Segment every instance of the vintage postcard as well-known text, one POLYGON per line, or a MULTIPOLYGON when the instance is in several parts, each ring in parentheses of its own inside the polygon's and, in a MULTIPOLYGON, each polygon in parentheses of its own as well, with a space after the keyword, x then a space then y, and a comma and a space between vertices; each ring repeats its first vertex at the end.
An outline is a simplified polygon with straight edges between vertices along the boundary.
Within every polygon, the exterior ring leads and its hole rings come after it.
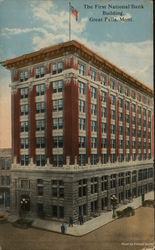
POLYGON ((153 250, 155 246, 154 223, 154 103, 153 78, 153 1, 148 0, 23 0, 0 0, 0 250, 123 250, 153 250))

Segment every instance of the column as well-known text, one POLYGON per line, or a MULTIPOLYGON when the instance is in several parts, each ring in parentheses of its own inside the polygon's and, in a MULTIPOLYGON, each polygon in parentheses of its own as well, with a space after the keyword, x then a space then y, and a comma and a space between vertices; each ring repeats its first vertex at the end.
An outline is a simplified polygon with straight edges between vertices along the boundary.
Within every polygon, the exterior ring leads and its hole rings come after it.
POLYGON ((107 197, 108 201, 107 210, 110 211, 111 209, 111 196, 110 183, 110 177, 108 174, 107 186, 108 190, 107 191, 107 197))
POLYGON ((52 81, 48 87, 47 85, 46 96, 46 120, 47 118, 46 125, 47 129, 46 133, 47 147, 47 158, 49 158, 49 162, 50 164, 53 163, 53 151, 52 153, 53 145, 53 138, 52 134, 53 124, 53 120, 52 115, 53 107, 52 96, 53 88, 52 81))
POLYGON ((33 87, 30 93, 30 158, 34 158, 33 159, 34 164, 36 160, 36 139, 35 135, 36 129, 36 122, 35 118, 36 110, 36 104, 35 100, 36 94, 36 86, 33 86, 33 87))
POLYGON ((71 161, 71 165, 75 163, 75 156, 78 156, 79 152, 79 144, 78 146, 79 140, 79 106, 78 102, 79 96, 78 85, 73 78, 73 76, 70 80, 69 84, 65 82, 64 93, 64 107, 65 105, 64 114, 64 146, 65 160, 67 156, 70 156, 71 161))
MULTIPOLYGON (((91 155, 91 90, 88 82, 87 84, 87 155, 88 159, 90 159, 91 155)), ((89 165, 89 160, 88 162, 89 165)))
POLYGON ((20 163, 20 132, 20 101, 21 94, 20 93, 20 89, 18 89, 16 93, 12 94, 13 102, 13 111, 12 109, 13 113, 12 115, 13 121, 11 122, 13 122, 12 126, 13 126, 13 157, 16 157, 17 161, 17 163, 20 163))

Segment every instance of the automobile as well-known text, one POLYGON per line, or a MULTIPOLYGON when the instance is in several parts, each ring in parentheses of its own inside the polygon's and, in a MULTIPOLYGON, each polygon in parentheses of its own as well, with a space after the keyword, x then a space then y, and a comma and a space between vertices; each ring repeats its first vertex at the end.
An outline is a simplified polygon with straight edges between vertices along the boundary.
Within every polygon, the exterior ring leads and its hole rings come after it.
POLYGON ((135 211, 134 207, 130 206, 126 207, 125 209, 116 211, 117 216, 118 218, 122 217, 127 216, 127 217, 135 215, 135 211))

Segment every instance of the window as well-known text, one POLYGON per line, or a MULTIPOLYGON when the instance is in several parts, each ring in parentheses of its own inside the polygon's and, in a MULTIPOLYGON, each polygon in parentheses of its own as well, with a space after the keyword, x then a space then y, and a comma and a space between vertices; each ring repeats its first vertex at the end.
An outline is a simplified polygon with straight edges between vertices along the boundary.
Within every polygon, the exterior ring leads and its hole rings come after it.
POLYGON ((86 155, 84 154, 79 154, 78 159, 78 163, 80 166, 84 166, 86 163, 86 155))
POLYGON ((97 105, 93 104, 91 104, 91 113, 92 115, 96 115, 97 113, 97 105))
POLYGON ((44 187, 42 186, 38 186, 37 188, 37 192, 38 196, 43 196, 44 191, 44 187))
POLYGON ((120 140, 119 143, 119 147, 122 148, 123 148, 123 144, 124 146, 123 141, 124 140, 120 140))
POLYGON ((63 80, 58 80, 60 81, 54 81, 53 84, 53 93, 57 93, 62 92, 63 88, 63 80))
POLYGON ((63 137, 61 136, 54 136, 53 139, 53 147, 56 148, 62 148, 63 146, 63 137))
POLYGON ((102 73, 101 76, 101 80, 103 85, 107 85, 107 76, 106 75, 102 73))
POLYGON ((123 135, 123 126, 119 126, 119 134, 122 135, 123 135))
POLYGON ((44 155, 37 155, 36 159, 37 157, 36 162, 37 162, 37 166, 44 166, 46 163, 46 156, 44 155))
POLYGON ((53 69, 52 67, 53 71, 52 69, 52 74, 56 74, 61 73, 64 69, 64 63, 63 62, 60 62, 53 64, 53 69))
POLYGON ((111 110, 111 117, 114 121, 115 119, 116 112, 113 110, 111 110))
POLYGON ((114 134, 115 134, 116 130, 116 126, 115 125, 111 125, 111 133, 114 134))
POLYGON ((78 181, 79 185, 78 189, 79 197, 81 197, 88 195, 87 194, 87 179, 81 179, 80 181, 79 179, 79 183, 78 181))
POLYGON ((119 93, 123 93, 123 87, 121 83, 119 86, 119 93))
POLYGON ((102 148, 107 148, 107 140, 108 139, 104 138, 102 140, 102 148))
POLYGON ((21 122, 21 132, 28 132, 29 128, 28 123, 28 121, 23 121, 25 122, 21 122))
POLYGON ((80 81, 79 82, 79 93, 84 95, 86 91, 86 89, 85 84, 80 81))
POLYGON ((121 107, 122 109, 123 105, 123 99, 119 98, 119 107, 121 107))
POLYGON ((123 113, 119 112, 119 120, 122 121, 123 121, 123 113))
POLYGON ((45 103, 43 102, 39 102, 37 103, 36 104, 36 113, 44 113, 45 111, 45 103))
POLYGON ((119 186, 123 186, 124 184, 124 173, 119 173, 119 186))
POLYGON ((130 122, 130 118, 129 114, 126 114, 126 120, 128 124, 130 122))
POLYGON ((40 96, 45 94, 45 85, 43 84, 39 84, 41 85, 37 85, 36 88, 36 96, 40 96))
POLYGON ((99 192, 98 191, 98 178, 96 177, 92 177, 91 180, 91 194, 99 192))
POLYGON ((107 100, 107 93, 102 91, 101 94, 102 102, 106 102, 107 100))
POLYGON ((85 111, 86 113, 86 108, 85 101, 81 100, 79 100, 79 111, 84 113, 85 111))
POLYGON ((79 126, 80 130, 86 130, 86 119, 80 118, 79 121, 79 126))
POLYGON ((36 140, 36 148, 45 148, 45 137, 37 137, 36 140))
POLYGON ((85 137, 81 137, 80 135, 79 140, 79 148, 85 148, 86 146, 86 138, 85 137))
POLYGON ((91 164, 97 164, 98 162, 98 155, 96 154, 92 154, 91 157, 91 164))
POLYGON ((29 72, 27 71, 23 71, 21 72, 20 73, 20 82, 27 81, 29 77, 29 72))
POLYGON ((64 207, 63 206, 59 206, 53 205, 52 208, 52 217, 54 217, 62 219, 64 218, 64 207))
POLYGON ((116 187, 116 174, 112 174, 110 177, 110 187, 111 189, 116 187))
POLYGON ((93 148, 97 148, 97 138, 93 137, 92 136, 91 143, 91 147, 93 148))
POLYGON ((130 106, 130 104, 127 100, 126 102, 126 109, 129 110, 130 106))
POLYGON ((96 132, 97 130, 97 122, 95 121, 91 121, 91 126, 92 132, 96 132))
POLYGON ((133 99, 137 98, 136 97, 136 93, 137 92, 133 91, 131 93, 133 99))
POLYGON ((53 165, 56 166, 61 166, 59 167, 63 166, 64 162, 64 158, 63 155, 54 155, 53 161, 53 165))
POLYGON ((115 80, 111 79, 111 88, 114 89, 115 89, 115 80))
POLYGON ((114 105, 115 105, 116 101, 116 97, 112 95, 111 96, 111 104, 114 105))
POLYGON ((88 215, 87 214, 87 204, 82 204, 84 205, 80 205, 79 208, 79 216, 83 215, 82 216, 88 215))
POLYGON ((102 107, 102 117, 107 117, 107 109, 104 107, 102 107))
POLYGON ((101 179, 101 190, 103 191, 108 190, 108 176, 102 176, 101 179))
POLYGON ((107 124, 106 123, 102 123, 102 133, 106 133, 107 131, 107 124))
POLYGON ((112 139, 111 142, 111 144, 112 148, 116 148, 116 140, 112 139))
POLYGON ((91 80, 96 81, 97 79, 97 72, 93 69, 91 67, 91 80))
POLYGON ((36 68, 35 72, 36 74, 36 78, 44 77, 45 73, 46 75, 45 67, 43 66, 36 68))
POLYGON ((24 104, 26 105, 21 105, 21 115, 28 115, 29 110, 27 109, 29 109, 28 104, 24 104))
POLYGON ((59 111, 63 110, 63 103, 62 99, 57 99, 59 100, 54 100, 53 103, 53 111, 59 111))
POLYGON ((29 180, 25 179, 21 180, 21 189, 29 189, 30 188, 30 184, 29 180))
POLYGON ((125 93, 127 96, 130 96, 130 89, 128 88, 126 88, 125 93))
POLYGON ((79 74, 85 76, 86 74, 86 66, 83 64, 79 62, 79 74))
POLYGON ((136 112, 136 105, 134 104, 132 104, 132 111, 135 112, 136 112))
POLYGON ((91 87, 91 96, 92 98, 96 98, 97 94, 97 89, 93 87, 91 87))
POLYGON ((36 123, 36 130, 39 131, 44 131, 45 129, 45 120, 43 119, 41 120, 37 120, 36 123))
POLYGON ((22 99, 27 98, 28 98, 29 89, 27 88, 22 88, 21 91, 21 97, 22 99))
POLYGON ((21 148, 24 149, 29 147, 29 138, 21 138, 21 148))
POLYGON ((54 183, 52 180, 52 196, 58 198, 64 198, 64 183, 61 179, 60 181, 57 180, 56 179, 54 183))
POLYGON ((63 127, 63 118, 54 118, 53 121, 53 129, 62 129, 63 127))
POLYGON ((29 164, 29 155, 21 155, 21 165, 26 166, 29 164))

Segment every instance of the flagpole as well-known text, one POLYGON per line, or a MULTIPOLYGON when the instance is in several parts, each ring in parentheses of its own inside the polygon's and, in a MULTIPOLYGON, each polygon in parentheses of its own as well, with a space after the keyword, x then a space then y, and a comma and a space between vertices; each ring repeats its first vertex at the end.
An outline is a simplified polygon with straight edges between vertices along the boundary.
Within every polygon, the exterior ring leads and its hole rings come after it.
POLYGON ((69 42, 71 39, 71 3, 69 1, 69 42))

